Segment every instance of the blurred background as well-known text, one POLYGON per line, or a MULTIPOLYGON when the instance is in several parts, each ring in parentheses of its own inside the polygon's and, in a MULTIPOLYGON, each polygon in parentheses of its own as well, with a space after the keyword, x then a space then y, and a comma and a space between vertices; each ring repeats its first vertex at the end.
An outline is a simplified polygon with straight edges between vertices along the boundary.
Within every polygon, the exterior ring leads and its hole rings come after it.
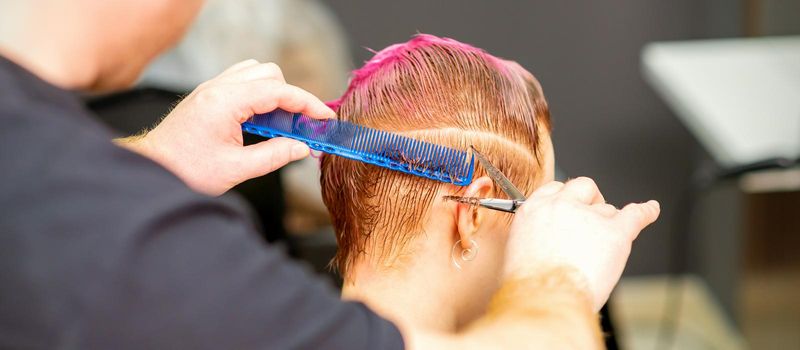
MULTIPOLYGON (((87 98, 87 104, 120 133, 132 134, 158 121, 183 95, 232 64, 248 58, 279 63, 289 83, 303 87, 325 100, 337 98, 345 89, 349 71, 372 56, 370 50, 405 41, 418 32, 450 37, 485 49, 492 54, 517 61, 540 80, 552 112, 557 167, 564 177, 588 176, 595 179, 608 201, 616 205, 653 198, 662 202, 662 218, 638 237, 623 279, 609 303, 604 320, 610 337, 609 346, 633 349, 800 349, 800 184, 800 0, 607 0, 603 1, 427 0, 383 1, 347 0, 325 1, 299 0, 211 0, 183 42, 152 65, 134 90, 112 95, 87 98)), ((319 197, 317 160, 310 158, 268 176, 241 185, 237 191, 252 203, 269 241, 284 243, 290 255, 307 261, 323 274, 336 245, 319 197)))

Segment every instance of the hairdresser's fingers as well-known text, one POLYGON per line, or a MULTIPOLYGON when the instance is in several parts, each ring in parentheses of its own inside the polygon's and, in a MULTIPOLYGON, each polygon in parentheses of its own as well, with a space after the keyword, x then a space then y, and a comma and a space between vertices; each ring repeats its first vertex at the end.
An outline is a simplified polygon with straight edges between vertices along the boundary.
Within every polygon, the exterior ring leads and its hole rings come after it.
POLYGON ((603 203, 604 201, 603 197, 594 181, 587 177, 579 177, 567 182, 564 186, 561 192, 570 196, 585 204, 592 204, 603 203))
POLYGON ((286 138, 278 137, 242 148, 240 158, 241 162, 239 168, 240 174, 244 180, 261 176, 274 171, 293 161, 304 158, 309 155, 309 147, 302 142, 286 138))
POLYGON ((643 229, 657 219, 660 213, 660 206, 658 202, 654 200, 651 200, 645 203, 632 203, 625 206, 616 217, 616 221, 631 235, 630 239, 635 239, 641 231, 643 229))
POLYGON ((595 196, 592 201, 593 204, 601 204, 606 203, 606 199, 605 201, 604 196, 602 193, 599 189, 596 192, 595 196))
POLYGON ((251 81, 260 79, 267 80, 274 80, 282 83, 286 82, 281 69, 277 64, 271 62, 267 63, 264 63, 248 66, 226 75, 218 78, 218 82, 223 83, 235 83, 251 81))
POLYGON ((543 197, 551 195, 557 193, 564 187, 564 183, 557 181, 552 181, 548 183, 539 187, 532 195, 532 197, 543 197))
POLYGON ((196 89, 191 92, 187 97, 191 97, 197 94, 201 91, 207 90, 214 86, 231 81, 226 78, 230 75, 247 68, 259 65, 260 64, 257 60, 253 59, 249 59, 244 61, 239 62, 231 66, 215 77, 198 85, 196 89))
POLYGON ((258 61, 254 59, 249 59, 242 61, 235 64, 231 66, 218 75, 216 76, 218 77, 222 77, 245 68, 254 66, 259 64, 259 61, 258 61))
POLYGON ((220 84, 197 92, 197 98, 206 105, 222 107, 226 111, 232 111, 237 122, 241 123, 254 114, 260 114, 269 112, 279 108, 292 112, 299 112, 314 118, 323 119, 335 117, 335 113, 320 100, 310 93, 298 87, 272 80, 256 80, 235 84, 220 84))
POLYGON ((610 204, 604 203, 597 203, 599 204, 595 204, 591 205, 592 210, 606 217, 612 217, 618 214, 619 210, 614 206, 610 204))
POLYGON ((253 111, 255 114, 268 112, 278 108, 291 112, 295 112, 302 113, 310 117, 320 119, 326 119, 335 117, 335 112, 315 96, 309 92, 301 88, 292 85, 279 83, 277 84, 273 81, 254 81, 246 84, 252 86, 255 92, 263 91, 265 97, 256 105, 253 111))

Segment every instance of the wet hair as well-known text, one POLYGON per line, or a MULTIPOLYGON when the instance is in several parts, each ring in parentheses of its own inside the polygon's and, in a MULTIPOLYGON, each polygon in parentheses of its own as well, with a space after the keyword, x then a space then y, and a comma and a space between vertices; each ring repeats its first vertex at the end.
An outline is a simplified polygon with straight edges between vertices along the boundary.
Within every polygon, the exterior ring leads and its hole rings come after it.
MULTIPOLYGON (((329 103, 340 119, 422 140, 465 150, 472 144, 527 194, 533 191, 541 176, 542 153, 540 149, 540 134, 550 127, 549 112, 538 82, 531 74, 514 62, 497 58, 480 49, 450 39, 421 34, 404 43, 392 45, 377 53, 361 68, 353 72, 348 89, 340 99, 329 103)), ((327 154, 321 161, 321 182, 323 199, 331 215, 339 248, 333 262, 345 277, 355 262, 364 259, 389 267, 414 238, 422 233, 422 224, 428 219, 429 209, 444 185, 449 193, 463 193, 463 188, 369 165, 327 154)), ((481 166, 476 166, 475 178, 485 174, 481 166)), ((503 194, 493 190, 492 196, 503 198, 503 194)))

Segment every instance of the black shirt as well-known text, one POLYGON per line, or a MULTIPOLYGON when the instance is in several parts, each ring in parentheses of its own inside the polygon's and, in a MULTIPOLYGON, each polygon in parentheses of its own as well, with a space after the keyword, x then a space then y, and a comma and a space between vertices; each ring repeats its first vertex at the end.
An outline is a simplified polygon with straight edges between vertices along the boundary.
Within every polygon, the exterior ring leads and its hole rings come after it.
POLYGON ((137 349, 262 349, 401 349, 404 345, 397 329, 361 304, 340 302, 335 291, 286 258, 279 249, 264 244, 257 235, 242 205, 229 199, 211 198, 191 191, 180 180, 150 160, 111 144, 112 133, 94 121, 75 96, 48 84, 0 56, 0 258, 0 348, 137 349))

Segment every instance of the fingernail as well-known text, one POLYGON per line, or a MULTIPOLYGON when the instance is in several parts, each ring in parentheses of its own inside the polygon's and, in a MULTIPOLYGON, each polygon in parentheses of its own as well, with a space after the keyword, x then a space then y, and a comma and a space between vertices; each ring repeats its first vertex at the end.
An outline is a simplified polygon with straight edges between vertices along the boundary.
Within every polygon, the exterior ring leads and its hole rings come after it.
POLYGON ((309 153, 310 151, 308 146, 304 144, 300 143, 293 146, 292 146, 291 150, 292 158, 297 159, 306 157, 309 153))

